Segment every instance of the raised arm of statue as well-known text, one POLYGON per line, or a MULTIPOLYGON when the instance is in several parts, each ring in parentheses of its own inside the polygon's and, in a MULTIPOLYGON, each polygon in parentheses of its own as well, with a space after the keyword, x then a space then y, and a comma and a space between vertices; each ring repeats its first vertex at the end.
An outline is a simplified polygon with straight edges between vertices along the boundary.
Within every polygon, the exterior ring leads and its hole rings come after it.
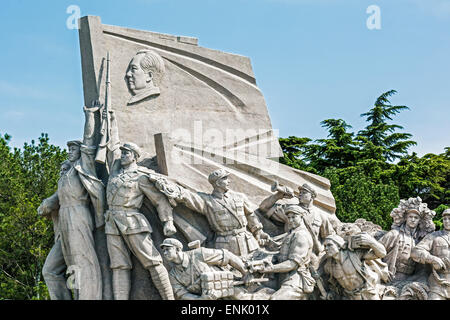
POLYGON ((94 100, 90 107, 82 107, 85 114, 85 122, 83 138, 83 143, 80 150, 81 152, 81 168, 83 172, 96 178, 95 160, 95 156, 97 148, 95 145, 95 113, 101 108, 100 101, 94 100))
POLYGON ((154 181, 155 185, 158 190, 169 198, 174 200, 178 203, 180 203, 184 205, 190 209, 198 213, 205 214, 207 213, 207 204, 204 198, 199 193, 193 192, 177 184, 170 181, 163 177, 156 177, 154 181))
POLYGON ((110 138, 109 142, 107 146, 107 150, 106 157, 108 165, 110 175, 114 174, 119 172, 121 167, 120 162, 121 152, 119 148, 120 147, 119 132, 117 121, 115 116, 115 112, 113 110, 109 110, 109 115, 108 114, 104 108, 102 114, 102 118, 105 119, 109 116, 110 122, 110 138))
POLYGON ((259 208, 258 208, 262 213, 266 213, 275 205, 277 201, 282 199, 284 198, 284 194, 280 192, 278 192, 276 193, 271 195, 263 200, 259 206, 259 208))
POLYGON ((207 204, 205 200, 200 194, 201 193, 193 192, 185 188, 182 188, 182 192, 180 198, 180 199, 176 201, 179 202, 185 205, 185 206, 198 213, 206 215, 208 209, 207 208, 207 204))
POLYGON ((84 107, 83 110, 85 114, 85 122, 83 138, 83 144, 87 146, 94 146, 95 132, 95 112, 97 112, 101 107, 100 103, 98 100, 94 100, 91 105, 90 107, 84 107))

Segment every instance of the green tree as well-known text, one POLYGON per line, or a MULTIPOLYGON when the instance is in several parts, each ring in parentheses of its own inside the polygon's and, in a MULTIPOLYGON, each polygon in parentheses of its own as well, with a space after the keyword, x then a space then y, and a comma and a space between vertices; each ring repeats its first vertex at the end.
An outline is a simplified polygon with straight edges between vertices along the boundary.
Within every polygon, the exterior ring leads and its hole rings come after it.
POLYGON ((284 155, 279 161, 284 164, 292 167, 296 169, 307 171, 312 168, 309 164, 304 161, 307 145, 311 140, 310 138, 302 138, 291 136, 287 138, 280 138, 279 142, 284 155))
POLYGON ((305 152, 309 165, 315 168, 319 173, 323 173, 325 169, 330 167, 339 168, 344 168, 348 166, 353 165, 358 158, 359 149, 358 146, 358 142, 354 140, 354 133, 346 131, 352 127, 341 119, 328 119, 321 122, 322 127, 328 128, 328 135, 327 139, 320 139, 316 140, 317 144, 311 144, 305 147, 306 151, 305 152))
POLYGON ((450 192, 449 188, 450 174, 450 157, 448 152, 437 155, 433 154, 427 154, 422 157, 418 157, 416 153, 403 158, 398 163, 393 174, 394 178, 399 186, 399 190, 401 198, 420 196, 424 202, 428 204, 430 208, 436 208, 441 204, 450 205, 450 192))
POLYGON ((439 155, 428 154, 420 158, 414 152, 411 156, 407 150, 417 143, 411 140, 412 134, 396 132, 403 126, 390 123, 399 112, 410 109, 408 107, 391 105, 389 98, 397 91, 391 90, 384 93, 377 98, 373 108, 360 116, 365 117, 368 125, 356 134, 350 131, 352 127, 341 119, 326 119, 320 124, 328 130, 327 138, 314 140, 307 138, 298 138, 294 136, 279 141, 285 156, 281 162, 299 169, 325 176, 330 179, 332 192, 336 201, 337 215, 343 222, 352 222, 358 218, 364 218, 378 224, 386 229, 390 229, 391 219, 389 214, 393 208, 398 206, 399 200, 420 196, 431 209, 449 205, 450 173, 450 148, 446 148, 444 153, 439 155))
POLYGON ((366 158, 379 159, 380 156, 389 161, 393 161, 407 154, 409 148, 417 143, 409 139, 412 135, 407 133, 394 132, 398 129, 403 129, 402 126, 395 124, 388 124, 386 120, 393 120, 393 116, 404 110, 409 110, 408 106, 394 106, 390 104, 389 97, 397 93, 394 89, 384 93, 378 97, 373 108, 365 113, 361 114, 362 117, 366 117, 366 121, 370 123, 366 128, 358 132, 357 140, 361 141, 362 145, 362 151, 366 153, 366 158))
POLYGON ((49 139, 46 134, 42 134, 37 144, 34 140, 29 144, 25 144, 22 150, 17 148, 12 149, 9 145, 11 137, 6 134, 0 137, 0 156, 2 160, 0 164, 0 299, 44 299, 49 297, 43 280, 41 276, 41 270, 46 257, 53 243, 53 233, 52 226, 50 221, 37 215, 37 208, 43 199, 51 195, 56 189, 60 165, 66 157, 66 152, 58 147, 49 144, 49 139))
POLYGON ((375 161, 367 161, 363 166, 360 162, 357 166, 348 167, 343 169, 333 168, 325 169, 324 176, 330 180, 331 184, 331 190, 336 202, 336 214, 339 219, 344 222, 353 222, 359 218, 363 218, 379 225, 385 230, 389 230, 392 223, 390 215, 391 210, 398 205, 400 200, 399 196, 398 187, 388 178, 383 176, 382 170, 375 161), (373 173, 378 170, 378 174, 373 173))

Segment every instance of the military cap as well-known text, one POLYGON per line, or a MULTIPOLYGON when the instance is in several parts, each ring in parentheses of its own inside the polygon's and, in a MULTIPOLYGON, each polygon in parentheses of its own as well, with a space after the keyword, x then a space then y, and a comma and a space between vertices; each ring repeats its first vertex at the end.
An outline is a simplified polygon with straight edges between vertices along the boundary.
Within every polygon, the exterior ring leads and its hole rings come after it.
POLYGON ((298 205, 290 204, 289 206, 288 204, 284 210, 284 212, 286 215, 290 213, 296 214, 303 215, 307 213, 305 209, 302 208, 298 205))
POLYGON ((229 175, 230 173, 223 169, 219 169, 214 171, 209 175, 208 180, 212 185, 218 180, 229 175))
POLYGON ((129 142, 124 144, 120 147, 121 150, 125 150, 132 151, 135 155, 137 160, 140 157, 141 153, 141 149, 135 143, 129 142))
POLYGON ((450 215, 450 209, 447 209, 443 211, 442 216, 443 217, 449 215, 450 215))
POLYGON ((303 185, 298 187, 298 191, 305 190, 309 192, 313 195, 314 198, 317 197, 317 192, 310 186, 306 183, 304 184, 303 185))
POLYGON ((161 248, 166 247, 175 247, 181 250, 183 249, 183 245, 182 244, 179 240, 172 238, 166 238, 160 245, 161 248))
POLYGON ((72 141, 68 141, 67 144, 68 147, 73 146, 71 145, 81 146, 82 142, 78 140, 70 140, 72 141))

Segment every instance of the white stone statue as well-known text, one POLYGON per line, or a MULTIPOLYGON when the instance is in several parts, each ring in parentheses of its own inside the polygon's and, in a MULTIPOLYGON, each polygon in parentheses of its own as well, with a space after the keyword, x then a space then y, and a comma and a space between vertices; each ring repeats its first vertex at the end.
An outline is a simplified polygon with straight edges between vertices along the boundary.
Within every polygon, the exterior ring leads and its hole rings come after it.
MULTIPOLYGON (((330 216, 315 209, 313 202, 317 194, 312 187, 305 183, 297 189, 299 189, 298 197, 299 205, 306 210, 307 214, 303 216, 304 224, 313 237, 314 247, 313 252, 318 256, 323 255, 323 240, 329 235, 336 233, 332 222, 330 216)), ((288 226, 288 221, 285 210, 288 205, 275 202, 284 198, 291 198, 295 196, 293 190, 285 186, 284 189, 280 189, 274 194, 262 201, 259 207, 259 211, 265 214, 267 217, 276 221, 283 222, 288 226)))
POLYGON ((183 246, 181 242, 176 239, 170 238, 166 238, 161 245, 164 258, 171 263, 172 267, 169 274, 174 293, 176 298, 182 300, 216 300, 222 298, 237 300, 256 299, 261 299, 268 298, 273 291, 269 289, 263 289, 259 292, 251 293, 242 285, 251 283, 253 279, 247 269, 243 261, 237 256, 225 249, 217 249, 198 247, 188 251, 183 251, 183 246), (242 277, 242 281, 235 281, 233 273, 229 271, 231 267, 240 272, 242 277))
POLYGON ((411 198, 406 201, 402 200, 399 207, 393 209, 391 215, 393 222, 392 229, 378 240, 385 246, 387 253, 383 260, 388 264, 390 281, 389 285, 395 288, 397 299, 414 299, 419 300, 426 299, 428 290, 427 281, 427 270, 421 265, 416 263, 411 256, 412 248, 428 234, 435 230, 435 226, 432 219, 435 213, 429 210, 426 205, 422 203, 420 198, 411 198))
POLYGON ((411 255, 412 259, 418 263, 431 265, 432 271, 428 279, 430 291, 428 296, 428 300, 450 300, 450 209, 447 209, 442 213, 444 230, 437 231, 427 235, 424 239, 419 242, 416 247, 412 250, 411 255))
POLYGON ((297 205, 288 205, 284 211, 288 219, 289 231, 288 235, 284 238, 277 258, 278 264, 265 266, 261 273, 280 273, 280 288, 271 296, 270 300, 308 300, 315 287, 315 281, 311 274, 310 268, 311 258, 313 247, 313 239, 311 234, 305 226, 302 218, 309 213, 306 210, 297 205))
POLYGON ((93 137, 95 124, 94 113, 99 110, 100 105, 96 100, 90 108, 84 107, 85 116, 86 118, 83 141, 68 141, 68 162, 64 162, 61 168, 61 176, 58 182, 58 189, 52 196, 44 200, 37 212, 42 215, 52 216, 55 223, 55 243, 48 256, 43 268, 43 275, 49 290, 51 300, 68 300, 73 298, 67 286, 64 273, 66 269, 71 271, 74 285, 74 297, 81 300, 102 300, 102 276, 95 248, 93 230, 104 225, 105 190, 102 182, 97 178, 95 168, 95 156, 96 148, 93 137), (91 205, 94 211, 90 210, 91 205))
POLYGON ((155 184, 160 191, 172 190, 172 193, 165 192, 167 196, 184 205, 195 212, 205 215, 211 228, 215 233, 215 237, 214 244, 217 249, 226 249, 238 256, 247 256, 257 251, 265 240, 269 239, 269 235, 262 231, 263 227, 255 213, 256 206, 250 202, 244 194, 235 192, 229 189, 228 172, 222 169, 214 170, 209 176, 208 180, 213 187, 214 191, 210 194, 199 192, 193 192, 178 185, 174 185, 170 186, 168 181, 164 179, 159 179, 155 184))
POLYGON ((324 278, 327 278, 328 288, 328 294, 327 299, 360 300, 381 300, 379 291, 380 277, 376 270, 369 265, 369 261, 384 257, 386 253, 384 246, 367 233, 359 233, 351 238, 351 242, 346 242, 343 238, 337 235, 333 235, 327 236, 324 243, 326 254, 326 258, 323 268, 323 272, 324 278))
POLYGON ((172 208, 165 196, 157 190, 146 174, 152 170, 137 166, 137 161, 140 156, 140 148, 134 143, 119 144, 117 126, 114 112, 110 111, 110 119, 112 131, 110 143, 108 147, 108 157, 110 173, 106 190, 108 209, 106 213, 106 222, 105 231, 107 238, 107 244, 111 265, 113 279, 113 292, 115 300, 128 300, 131 286, 130 277, 130 272, 132 265, 130 254, 133 254, 150 274, 153 282, 163 300, 173 300, 173 293, 170 284, 167 271, 164 265, 160 254, 154 245, 151 237, 152 229, 148 221, 140 211, 145 197, 149 199, 152 204, 156 209, 160 220, 164 226, 164 233, 167 237, 177 232, 173 224, 172 208))

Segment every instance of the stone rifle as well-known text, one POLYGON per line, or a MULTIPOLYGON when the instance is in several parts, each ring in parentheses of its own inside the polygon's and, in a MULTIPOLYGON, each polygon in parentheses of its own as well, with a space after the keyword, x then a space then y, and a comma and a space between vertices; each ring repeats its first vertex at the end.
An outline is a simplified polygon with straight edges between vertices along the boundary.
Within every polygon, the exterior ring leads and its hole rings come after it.
POLYGON ((102 114, 105 114, 107 116, 102 116, 101 129, 100 131, 101 137, 96 156, 95 161, 102 164, 105 164, 106 160, 107 146, 109 142, 110 138, 110 121, 109 114, 111 102, 110 95, 110 84, 111 86, 110 77, 110 64, 109 51, 107 54, 107 63, 106 78, 105 101, 105 105, 102 114))

